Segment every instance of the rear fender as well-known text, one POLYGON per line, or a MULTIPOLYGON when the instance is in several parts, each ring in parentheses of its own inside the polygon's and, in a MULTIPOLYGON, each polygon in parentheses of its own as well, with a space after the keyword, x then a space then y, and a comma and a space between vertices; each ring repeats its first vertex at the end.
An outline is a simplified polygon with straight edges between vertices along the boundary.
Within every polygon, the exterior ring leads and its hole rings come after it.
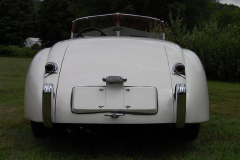
POLYGON ((200 60, 197 55, 193 52, 189 50, 185 49, 183 49, 183 53, 185 61, 185 65, 186 83, 186 87, 187 91, 186 96, 186 123, 199 123, 204 122, 209 120, 209 103, 208 90, 207 81, 204 69, 202 64, 200 60))
POLYGON ((33 121, 38 122, 42 122, 43 118, 42 117, 42 101, 43 83, 45 70, 44 67, 47 61, 48 56, 50 49, 51 48, 46 48, 37 53, 35 57, 33 59, 29 67, 26 79, 25 90, 24 102, 25 108, 24 107, 25 113, 25 117, 30 120, 33 121))

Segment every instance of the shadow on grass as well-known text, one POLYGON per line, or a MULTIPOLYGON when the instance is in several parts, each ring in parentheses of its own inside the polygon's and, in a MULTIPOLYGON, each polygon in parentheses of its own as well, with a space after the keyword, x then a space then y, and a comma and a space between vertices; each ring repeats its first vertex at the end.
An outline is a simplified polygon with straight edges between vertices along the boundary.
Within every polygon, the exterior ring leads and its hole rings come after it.
POLYGON ((72 158, 95 158, 110 158, 124 159, 128 158, 147 159, 162 157, 169 158, 169 157, 178 155, 182 153, 191 151, 192 147, 192 142, 185 140, 180 137, 176 135, 175 130, 168 128, 163 127, 162 129, 151 128, 147 127, 147 128, 126 127, 122 128, 111 127, 109 128, 102 128, 99 132, 99 127, 97 133, 92 136, 86 136, 84 132, 80 132, 72 134, 54 133, 49 136, 45 138, 35 139, 34 141, 37 146, 42 147, 54 157, 59 156, 67 157, 71 155, 72 158))

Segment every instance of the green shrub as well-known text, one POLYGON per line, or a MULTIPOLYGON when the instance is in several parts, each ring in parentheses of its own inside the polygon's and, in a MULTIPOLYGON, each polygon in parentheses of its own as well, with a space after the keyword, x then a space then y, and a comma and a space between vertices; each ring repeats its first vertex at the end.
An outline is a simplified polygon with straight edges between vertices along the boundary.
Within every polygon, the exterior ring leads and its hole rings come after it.
POLYGON ((24 47, 12 46, 8 46, 0 45, 0 56, 22 56, 20 57, 24 56, 28 56, 32 57, 38 52, 35 50, 31 50, 28 48, 24 47))
MULTIPOLYGON (((174 42, 181 46, 182 48, 186 48, 192 50, 198 55, 202 62, 208 79, 216 80, 231 81, 239 81, 240 77, 240 27, 237 23, 229 24, 225 27, 221 27, 218 22, 215 18, 211 18, 208 22, 202 22, 197 26, 190 32, 186 30, 186 26, 183 24, 183 20, 177 17, 174 21, 171 13, 169 16, 170 22, 166 26, 166 40, 174 42)), ((159 28, 155 26, 153 29, 156 30, 159 28)))
POLYGON ((0 56, 11 56, 12 51, 11 48, 4 46, 0 45, 0 56))
POLYGON ((32 45, 31 48, 33 50, 40 50, 41 48, 42 47, 38 44, 36 43, 32 45))

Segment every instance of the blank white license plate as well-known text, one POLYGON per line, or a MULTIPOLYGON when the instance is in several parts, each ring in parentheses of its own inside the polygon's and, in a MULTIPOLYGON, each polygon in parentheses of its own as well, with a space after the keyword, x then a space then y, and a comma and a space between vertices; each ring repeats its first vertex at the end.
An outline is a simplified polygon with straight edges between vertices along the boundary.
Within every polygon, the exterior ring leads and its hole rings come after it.
POLYGON ((74 87, 72 94, 72 111, 75 113, 88 113, 109 112, 117 112, 134 113, 153 114, 157 112, 157 89, 154 87, 120 87, 116 86, 115 88, 101 87, 74 87))

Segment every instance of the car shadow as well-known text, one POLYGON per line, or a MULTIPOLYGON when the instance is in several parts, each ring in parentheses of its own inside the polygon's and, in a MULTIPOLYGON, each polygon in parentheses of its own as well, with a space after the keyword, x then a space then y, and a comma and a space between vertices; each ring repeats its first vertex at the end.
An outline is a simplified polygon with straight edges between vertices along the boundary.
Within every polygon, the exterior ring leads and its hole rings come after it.
POLYGON ((100 156, 106 156, 117 155, 127 157, 136 157, 141 159, 150 158, 155 155, 168 154, 168 155, 181 153, 187 151, 191 151, 192 147, 192 141, 186 140, 177 135, 177 131, 171 127, 159 126, 160 125, 149 126, 143 126, 130 125, 126 126, 110 126, 98 127, 90 130, 87 129, 75 131, 68 130, 68 132, 54 132, 48 137, 44 138, 44 148, 51 152, 57 151, 62 153, 69 152, 73 155, 78 155, 83 154, 87 156, 91 155, 91 158, 97 158, 100 156))

